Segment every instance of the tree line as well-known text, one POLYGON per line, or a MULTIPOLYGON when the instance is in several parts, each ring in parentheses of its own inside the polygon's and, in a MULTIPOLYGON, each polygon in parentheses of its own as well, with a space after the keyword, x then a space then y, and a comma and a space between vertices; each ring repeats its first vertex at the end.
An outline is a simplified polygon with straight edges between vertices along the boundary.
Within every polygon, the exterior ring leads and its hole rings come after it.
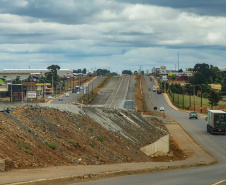
MULTIPOLYGON (((210 65, 203 63, 201 64, 197 64, 193 67, 195 68, 190 68, 189 70, 194 72, 194 75, 190 77, 184 86, 180 86, 182 85, 177 83, 172 83, 170 86, 168 83, 166 84, 167 88, 171 93, 191 95, 198 94, 200 91, 199 95, 203 98, 208 98, 208 99, 212 109, 214 107, 212 106, 217 106, 219 101, 222 99, 222 95, 226 95, 226 74, 222 71, 216 66, 210 65), (210 85, 208 85, 213 83, 217 83, 221 84, 221 89, 218 93, 215 89, 212 89, 210 85)), ((163 83, 162 86, 163 88, 163 83)))

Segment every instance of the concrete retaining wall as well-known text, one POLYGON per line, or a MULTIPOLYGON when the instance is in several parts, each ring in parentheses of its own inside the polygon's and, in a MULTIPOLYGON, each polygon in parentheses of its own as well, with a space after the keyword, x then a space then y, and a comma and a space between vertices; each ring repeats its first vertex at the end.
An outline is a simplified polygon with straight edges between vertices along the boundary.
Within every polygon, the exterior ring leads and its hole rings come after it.
POLYGON ((0 159, 0 172, 6 171, 5 170, 5 160, 0 159))
POLYGON ((157 141, 140 149, 140 150, 148 156, 155 154, 159 152, 161 152, 165 154, 169 152, 169 135, 165 135, 167 136, 164 136, 157 141))

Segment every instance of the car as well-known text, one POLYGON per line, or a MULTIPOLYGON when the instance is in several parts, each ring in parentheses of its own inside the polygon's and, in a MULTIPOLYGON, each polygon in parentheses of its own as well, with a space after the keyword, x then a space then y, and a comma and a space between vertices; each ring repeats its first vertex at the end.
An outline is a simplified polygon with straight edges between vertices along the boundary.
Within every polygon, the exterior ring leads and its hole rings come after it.
POLYGON ((58 97, 60 98, 57 100, 62 101, 63 101, 63 98, 62 97, 58 97))
POLYGON ((160 111, 164 111, 164 107, 160 107, 160 111))
POLYGON ((56 99, 52 96, 48 96, 48 99, 56 99))
POLYGON ((189 115, 189 119, 194 118, 198 119, 198 116, 196 112, 190 112, 189 115))
POLYGON ((68 92, 66 95, 66 97, 69 97, 70 96, 68 92))

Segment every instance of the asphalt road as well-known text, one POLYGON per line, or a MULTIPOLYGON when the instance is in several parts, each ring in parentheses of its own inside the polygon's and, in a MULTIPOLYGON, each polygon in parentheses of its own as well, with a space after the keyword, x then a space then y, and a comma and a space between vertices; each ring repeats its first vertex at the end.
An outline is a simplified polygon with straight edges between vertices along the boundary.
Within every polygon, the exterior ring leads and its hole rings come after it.
MULTIPOLYGON (((160 173, 153 173, 142 175, 136 175, 120 177, 106 179, 84 183, 77 183, 75 184, 88 185, 127 185, 151 185, 149 184, 166 185, 171 184, 176 185, 189 184, 202 185, 206 184, 217 185, 226 185, 226 136, 222 135, 212 135, 206 132, 206 126, 207 123, 204 119, 200 117, 196 120, 197 119, 190 120, 188 117, 188 113, 181 111, 176 111, 170 108, 167 104, 162 94, 158 94, 155 92, 150 92, 150 95, 152 98, 151 106, 157 106, 159 112, 159 107, 165 107, 165 113, 174 118, 185 130, 198 144, 204 148, 210 153, 216 157, 219 163, 211 166, 203 167, 190 168, 186 169, 174 170, 160 173)), ((125 91, 125 86, 127 83, 125 79, 123 79, 118 87, 117 92, 121 93, 119 92, 125 91), (121 86, 122 91, 120 89, 121 86)), ((152 81, 147 81, 147 84, 151 85, 151 89, 154 84, 152 79, 152 81)), ((114 96, 117 97, 121 96, 122 98, 125 94, 114 96)), ((114 104, 117 105, 117 102, 114 104)))
POLYGON ((134 94, 135 76, 116 76, 112 78, 106 86, 106 87, 101 90, 98 97, 97 98, 92 104, 92 105, 101 106, 109 108, 119 108, 134 109, 134 98, 135 94, 134 94))
MULTIPOLYGON (((66 104, 75 102, 79 99, 84 95, 84 91, 82 90, 80 90, 79 93, 75 93, 69 92, 68 95, 69 93, 69 97, 66 97, 66 94, 63 94, 61 97, 64 99, 61 101, 59 101, 59 98, 57 99, 53 102, 51 103, 56 104, 66 104)), ((89 91, 91 91, 93 87, 94 88, 95 88, 103 81, 104 77, 97 77, 97 78, 93 80, 93 81, 89 83, 88 88, 89 86, 89 91)))

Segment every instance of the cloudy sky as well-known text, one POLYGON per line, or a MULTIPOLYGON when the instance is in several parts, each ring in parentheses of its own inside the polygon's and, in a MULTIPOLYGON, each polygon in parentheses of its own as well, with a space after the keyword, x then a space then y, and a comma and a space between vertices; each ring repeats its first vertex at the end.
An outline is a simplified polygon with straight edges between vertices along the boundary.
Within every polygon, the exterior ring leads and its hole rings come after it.
POLYGON ((118 72, 119 73, 123 70, 138 70, 141 66, 143 70, 150 70, 154 67, 166 66, 168 70, 178 68, 178 52, 179 54, 179 68, 185 69, 193 66, 197 63, 206 63, 211 64, 220 68, 226 68, 226 13, 225 9, 226 5, 226 1, 220 0, 126 0, 0 0, 0 69, 41 69, 53 64, 59 65, 63 69, 81 69, 85 68, 90 71, 100 68, 118 72))

